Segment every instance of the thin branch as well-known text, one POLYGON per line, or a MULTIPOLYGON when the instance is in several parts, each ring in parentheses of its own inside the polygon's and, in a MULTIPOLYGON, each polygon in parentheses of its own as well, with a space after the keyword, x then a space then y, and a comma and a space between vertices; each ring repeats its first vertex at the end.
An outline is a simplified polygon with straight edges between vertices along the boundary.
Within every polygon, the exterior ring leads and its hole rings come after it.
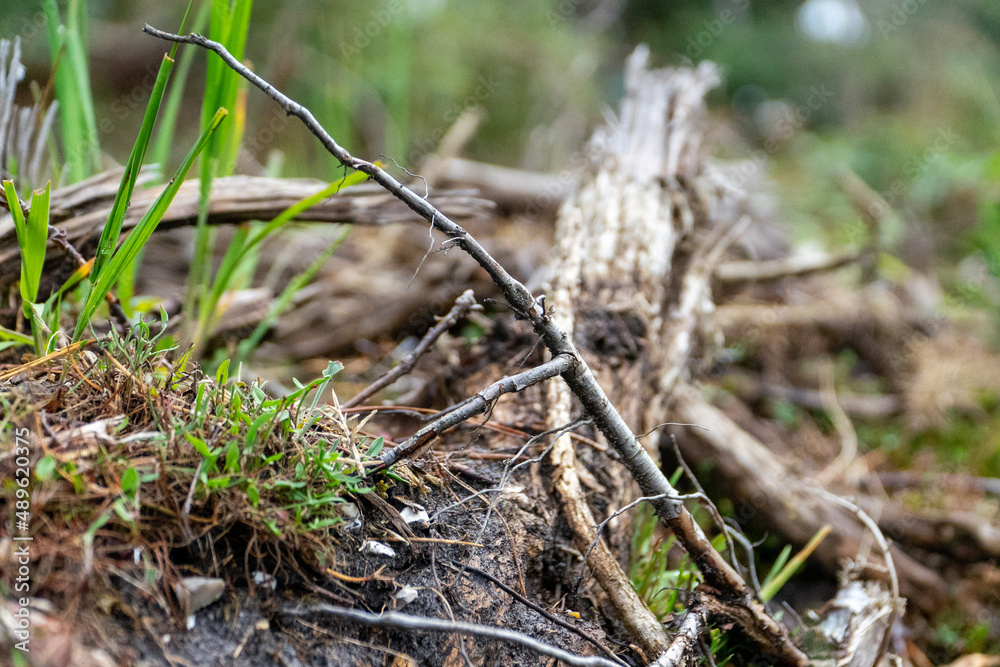
POLYGON ((821 372, 821 394, 824 406, 841 440, 841 450, 836 458, 830 462, 820 471, 814 477, 819 484, 824 486, 841 479, 854 486, 859 476, 857 469, 852 471, 852 467, 857 463, 858 438, 852 422, 840 404, 836 393, 834 365, 831 360, 827 359, 821 372))
POLYGON ((882 552, 890 582, 890 593, 892 597, 891 609, 881 644, 875 658, 872 662, 873 665, 878 665, 888 649, 891 639, 893 626, 898 615, 897 603, 900 598, 898 576, 888 543, 876 522, 863 510, 853 503, 841 497, 820 489, 821 494, 829 500, 852 512, 865 526, 872 534, 882 552))
POLYGON ((284 614, 295 617, 325 615, 370 626, 431 632, 462 633, 504 641, 520 645, 542 655, 554 658, 574 667, 621 667, 618 663, 599 657, 582 657, 541 642, 527 635, 503 628, 456 621, 422 617, 396 612, 377 614, 321 603, 305 607, 287 607, 282 610, 284 614))
MULTIPOLYGON (((515 455, 507 461, 497 487, 498 491, 502 493, 514 472, 519 469, 532 463, 541 461, 555 442, 565 434, 585 424, 590 423, 589 417, 581 417, 564 426, 546 431, 530 438, 515 455), (517 463, 515 463, 522 454, 537 441, 549 435, 554 435, 552 442, 538 457, 517 463)), ((489 504, 485 518, 477 541, 481 541, 486 530, 495 504, 495 497, 489 504)))
POLYGON ((532 602, 518 593, 490 574, 471 565, 466 564, 456 565, 455 562, 446 561, 445 564, 462 573, 467 570, 472 572, 486 579, 521 603, 547 619, 551 622, 577 635, 600 650, 610 659, 621 665, 628 665, 624 661, 605 646, 575 626, 550 613, 540 606, 532 602))
MULTIPOLYGON (((747 612, 744 624, 750 637, 758 637, 757 648, 773 655, 777 663, 799 666, 808 664, 808 657, 792 643, 786 629, 767 614, 763 607, 753 600, 751 591, 740 575, 713 547, 682 502, 672 499, 677 493, 613 406, 566 332, 554 321, 526 287, 514 278, 463 228, 375 164, 353 156, 332 138, 308 109, 280 92, 233 57, 222 44, 194 34, 182 36, 160 31, 148 25, 143 29, 147 34, 173 42, 191 44, 214 51, 234 70, 277 102, 285 112, 300 119, 332 155, 345 166, 366 174, 444 234, 469 255, 488 273, 517 317, 528 320, 553 357, 552 363, 563 363, 562 377, 606 440, 616 451, 644 494, 659 497, 653 502, 659 519, 672 531, 710 585, 721 591, 747 612)), ((382 456, 383 467, 398 459, 404 452, 401 446, 382 456)), ((408 452, 417 449, 432 439, 433 435, 416 437, 408 452)), ((721 247, 738 231, 739 224, 728 230, 714 249, 721 247)))
POLYGON ((732 261, 719 264, 715 269, 714 278, 722 283, 734 283, 739 284, 772 281, 790 277, 799 277, 827 271, 831 271, 856 262, 861 258, 861 254, 855 251, 831 255, 825 254, 797 256, 765 261, 732 261))
MULTIPOLYGON (((595 527, 595 535, 593 540, 582 558, 584 565, 588 562, 590 556, 599 543, 601 534, 603 530, 609 522, 643 502, 651 502, 657 500, 662 499, 662 496, 654 496, 652 497, 640 497, 610 515, 595 527)), ((671 499, 680 501, 691 499, 701 498, 702 494, 692 494, 690 495, 672 496, 671 499)), ((584 578, 582 572, 574 586, 574 590, 578 590, 584 578)))
POLYGON ((940 486, 946 489, 953 490, 972 491, 996 495, 1000 495, 1000 479, 932 472, 892 471, 871 473, 862 479, 862 483, 870 486, 877 483, 888 489, 898 490, 927 485, 932 486, 940 486))
MULTIPOLYGON (((518 469, 526 465, 539 462, 544 458, 553 445, 549 445, 538 457, 521 462, 511 468, 508 475, 507 468, 496 486, 477 491, 439 510, 430 516, 429 522, 433 523, 442 515, 470 501, 487 494, 496 493, 502 493, 511 474, 518 469)), ((507 463, 508 467, 529 447, 537 440, 548 435, 557 434, 553 441, 554 442, 564 434, 573 429, 590 422, 589 418, 581 418, 562 427, 539 434, 531 438, 514 457, 510 458, 507 463)), ((478 538, 481 539, 494 504, 488 503, 487 516, 478 538)))
POLYGON ((516 375, 499 380, 463 403, 459 408, 451 411, 428 424, 395 448, 384 453, 380 458, 380 463, 372 471, 389 467, 401 460, 413 455, 434 439, 449 429, 476 415, 487 411, 492 404, 504 394, 520 391, 528 387, 566 372, 574 363, 574 359, 566 355, 559 355, 550 361, 516 375))
POLYGON ((481 309, 476 302, 472 290, 467 290, 459 296, 449 313, 442 318, 427 332, 413 351, 397 366, 381 377, 343 404, 343 408, 350 408, 360 404, 380 390, 388 386, 412 370, 421 356, 433 345, 436 340, 472 310, 481 309))
MULTIPOLYGON (((720 532, 724 535, 734 568, 740 569, 739 562, 728 527, 717 507, 711 500, 706 493, 682 455, 675 436, 671 434, 670 436, 675 457, 688 478, 696 489, 696 496, 709 511, 720 532)), ((698 427, 708 431, 706 427, 698 427)), ((759 592, 759 587, 754 590, 759 592)))

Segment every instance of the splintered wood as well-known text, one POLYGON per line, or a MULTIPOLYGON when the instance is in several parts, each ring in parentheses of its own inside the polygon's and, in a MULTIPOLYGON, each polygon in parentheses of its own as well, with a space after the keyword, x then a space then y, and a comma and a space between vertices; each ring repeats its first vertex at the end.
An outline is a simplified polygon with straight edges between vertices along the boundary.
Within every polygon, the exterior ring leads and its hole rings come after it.
MULTIPOLYGON (((706 63, 697 69, 647 70, 648 51, 640 47, 628 61, 626 75, 627 93, 618 118, 597 131, 589 147, 589 168, 578 189, 561 206, 556 225, 556 255, 551 267, 552 318, 567 331, 634 433, 649 431, 664 405, 658 397, 686 374, 687 362, 701 336, 702 317, 713 309, 707 282, 738 221, 713 218, 724 198, 736 195, 706 178, 699 125, 705 112, 704 95, 720 81, 715 66, 706 63)), ((589 567, 647 655, 662 655, 671 644, 656 618, 635 594, 606 540, 600 539, 588 560, 589 567)), ((596 521, 582 491, 581 476, 591 477, 578 461, 569 437, 556 441, 550 457, 555 468, 553 485, 581 551, 594 541, 596 521)), ((549 383, 547 421, 550 429, 571 421, 572 395, 565 383, 549 383)), ((617 481, 608 492, 613 510, 635 497, 635 486, 621 466, 603 461, 604 473, 617 481)), ((611 543, 625 546, 630 524, 624 519, 611 529, 611 543)))

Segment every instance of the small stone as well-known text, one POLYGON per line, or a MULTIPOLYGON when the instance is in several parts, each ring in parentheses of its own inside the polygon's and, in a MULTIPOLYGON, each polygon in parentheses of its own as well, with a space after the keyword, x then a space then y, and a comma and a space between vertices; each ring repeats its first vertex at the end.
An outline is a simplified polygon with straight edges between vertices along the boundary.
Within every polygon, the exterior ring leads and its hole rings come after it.
POLYGON ((403 607, 412 602, 418 597, 419 591, 415 588, 409 586, 405 586, 397 592, 394 596, 398 603, 400 608, 403 607))
POLYGON ((429 516, 426 510, 422 508, 416 509, 409 507, 405 507, 400 511, 400 515, 404 522, 408 524, 416 523, 425 526, 429 525, 429 516))
POLYGON ((201 577, 188 577, 175 584, 174 589, 177 596, 185 606, 187 613, 191 614, 213 603, 221 597, 226 586, 222 579, 201 577))
POLYGON ((377 541, 368 540, 362 545, 361 552, 364 553, 368 553, 392 558, 396 556, 396 552, 392 548, 385 544, 377 541))

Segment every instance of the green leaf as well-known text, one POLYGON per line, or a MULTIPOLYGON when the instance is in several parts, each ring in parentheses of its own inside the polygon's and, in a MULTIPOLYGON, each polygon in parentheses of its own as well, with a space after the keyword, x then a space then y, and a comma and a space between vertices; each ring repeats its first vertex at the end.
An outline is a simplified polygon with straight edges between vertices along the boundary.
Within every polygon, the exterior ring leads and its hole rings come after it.
POLYGON ((344 365, 338 361, 329 361, 326 369, 322 372, 322 376, 327 379, 331 378, 338 373, 344 369, 344 365))
POLYGON ((139 476, 136 470, 131 467, 124 472, 121 481, 121 489, 128 496, 133 497, 138 489, 139 485, 139 476))
POLYGON ((96 122, 89 78, 87 54, 87 12, 85 0, 70 0, 67 10, 67 23, 63 26, 56 0, 43 0, 42 6, 48 28, 50 56, 54 71, 55 95, 59 103, 59 113, 66 161, 71 182, 77 182, 101 170, 101 160, 96 122))
POLYGON ((251 483, 247 485, 246 494, 253 507, 258 507, 260 500, 260 494, 255 484, 251 483))
MULTIPOLYGON (((184 297, 183 313, 198 313, 196 317, 186 318, 184 335, 200 349, 203 336, 207 335, 207 324, 212 315, 209 308, 209 293, 211 265, 210 258, 214 235, 206 223, 213 178, 232 173, 239 146, 243 113, 237 98, 241 77, 219 58, 209 54, 206 73, 205 90, 202 102, 202 128, 208 127, 213 109, 221 107, 234 110, 237 122, 231 123, 225 131, 213 137, 200 164, 199 212, 195 230, 194 251, 184 297)), ((211 0, 209 37, 225 46, 237 61, 242 59, 246 41, 252 0, 211 0)))
MULTIPOLYGON (((190 46, 183 50, 177 61, 177 72, 162 112, 157 135, 152 150, 152 161, 156 165, 161 178, 165 177, 178 117, 184 98, 184 90, 194 57, 200 51, 190 46)), ((202 33, 207 23, 211 7, 210 3, 203 3, 191 27, 191 32, 202 33)), ((190 0, 177 34, 184 34, 186 27, 186 21, 193 6, 194 0, 190 0)), ((179 45, 175 43, 170 55, 173 58, 179 45)))
POLYGON ((28 336, 6 328, 7 327, 0 326, 0 340, 8 341, 12 344, 16 345, 18 344, 31 346, 35 343, 32 338, 28 336))
POLYGON ((240 453, 238 445, 236 441, 233 441, 227 450, 226 455, 224 471, 229 472, 236 472, 239 467, 239 461, 240 453))
POLYGON ((368 457, 374 457, 378 455, 382 450, 384 446, 384 438, 380 436, 374 440, 370 446, 367 453, 368 457))
POLYGON ((218 386, 223 386, 228 382, 229 376, 228 372, 230 363, 230 359, 225 359, 219 366, 216 372, 215 380, 218 386))
POLYGON ((38 480, 45 481, 51 479, 55 473, 58 463, 56 459, 51 455, 47 455, 39 459, 35 468, 35 475, 38 480))
POLYGON ((184 433, 184 436, 203 457, 207 459, 211 458, 212 454, 206 443, 201 439, 189 433, 184 433))

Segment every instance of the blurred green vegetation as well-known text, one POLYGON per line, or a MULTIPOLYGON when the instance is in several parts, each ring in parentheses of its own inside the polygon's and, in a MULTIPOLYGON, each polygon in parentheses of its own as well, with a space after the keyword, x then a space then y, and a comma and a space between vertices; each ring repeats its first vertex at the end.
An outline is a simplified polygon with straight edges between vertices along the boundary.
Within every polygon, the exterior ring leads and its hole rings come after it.
MULTIPOLYGON (((996 198, 996 148, 1000 134, 1000 7, 992 0, 935 3, 924 0, 845 0, 775 1, 549 0, 545 2, 478 2, 383 0, 369 2, 259 2, 253 10, 246 56, 260 73, 310 108, 340 142, 362 156, 387 155, 411 169, 417 167, 463 109, 480 105, 487 116, 468 153, 477 159, 541 170, 563 169, 621 92, 621 62, 638 42, 650 43, 657 61, 670 65, 710 58, 722 65, 726 81, 711 100, 720 118, 739 128, 738 141, 723 141, 717 152, 730 157, 746 157, 763 148, 781 192, 785 216, 801 238, 844 244, 856 238, 857 218, 835 184, 835 173, 848 165, 911 223, 899 235, 919 233, 935 243, 934 259, 953 263, 976 249, 968 244, 979 221, 979 204, 996 198), (805 29, 807 10, 832 6, 862 17, 855 36, 815 35, 805 29)), ((122 163, 142 113, 127 105, 147 58, 154 66, 163 47, 139 32, 144 21, 163 27, 175 26, 179 9, 146 0, 95 0, 89 3, 91 66, 97 97, 97 118, 112 118, 100 144, 122 163)), ((285 154, 285 174, 332 178, 336 166, 305 132, 260 95, 250 93, 244 148, 263 166, 274 149, 285 154)), ((33 75, 44 82, 47 60, 40 0, 0 0, 0 35, 22 35, 33 75)), ((201 55, 183 114, 196 116, 205 58, 201 55)), ((825 25, 837 27, 837 11, 822 15, 825 25)), ((908 262, 927 262, 915 249, 908 262)), ((193 136, 195 123, 180 123, 193 136)))

